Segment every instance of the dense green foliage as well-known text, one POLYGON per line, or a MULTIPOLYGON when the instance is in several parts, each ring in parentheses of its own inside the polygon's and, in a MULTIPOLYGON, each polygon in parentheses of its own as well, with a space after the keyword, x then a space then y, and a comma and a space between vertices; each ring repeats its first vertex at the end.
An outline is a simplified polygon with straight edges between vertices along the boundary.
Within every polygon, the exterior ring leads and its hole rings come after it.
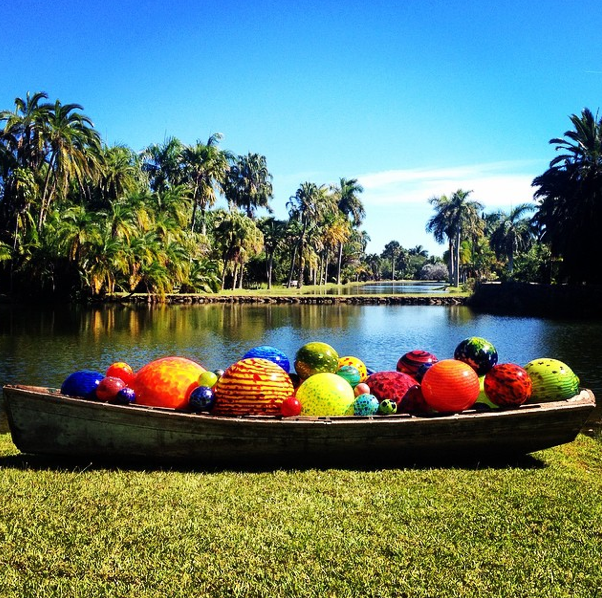
POLYGON ((467 597, 498 596, 590 598, 602 593, 602 573, 598 556, 602 550, 602 440, 581 436, 573 443, 541 452, 516 465, 359 470, 196 471, 192 470, 106 468, 93 463, 67 464, 20 456, 7 435, 0 435, 0 568, 0 594, 5 598, 50 597, 268 596, 467 597))
MULTIPOLYGON (((252 153, 242 156, 220 148, 220 133, 188 146, 174 137, 136 152, 125 146, 107 147, 80 105, 49 102, 46 94, 40 92, 16 99, 14 109, 0 112, 0 292, 44 296, 55 295, 91 297, 120 292, 203 292, 277 284, 295 286, 381 279, 427 279, 441 276, 440 258, 428 255, 421 246, 406 250, 400 240, 391 240, 380 254, 365 254, 370 235, 360 228, 366 215, 361 196, 363 189, 357 179, 341 177, 335 184, 301 183, 286 202, 288 220, 272 218, 273 181, 264 155, 252 153), (221 197, 226 208, 215 208, 221 197)), ((471 192, 460 189, 449 195, 429 199, 435 213, 425 225, 439 243, 447 242, 448 279, 454 287, 467 280, 506 278, 544 282, 555 281, 598 282, 599 270, 589 266, 601 251, 594 241, 602 220, 602 124, 586 109, 580 117, 570 117, 576 129, 551 142, 564 152, 552 161, 549 170, 534 180, 539 206, 520 205, 509 213, 483 214, 481 204, 469 198, 471 192)))

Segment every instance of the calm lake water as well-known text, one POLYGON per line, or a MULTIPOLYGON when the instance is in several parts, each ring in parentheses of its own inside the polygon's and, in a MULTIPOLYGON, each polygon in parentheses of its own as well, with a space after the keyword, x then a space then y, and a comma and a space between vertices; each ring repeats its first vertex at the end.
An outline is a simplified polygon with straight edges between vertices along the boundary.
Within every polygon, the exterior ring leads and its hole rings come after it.
POLYGON ((350 305, 216 305, 140 307, 123 305, 50 307, 46 308, 0 305, 0 385, 11 383, 58 386, 69 373, 86 367, 104 371, 113 361, 126 361, 136 369, 156 358, 169 355, 181 355, 196 360, 209 369, 224 368, 239 359, 252 347, 265 344, 277 347, 286 353, 292 362, 298 348, 307 342, 322 341, 331 344, 341 355, 355 355, 376 370, 394 370, 399 357, 410 349, 430 350, 441 359, 451 357, 457 344, 468 336, 483 336, 496 346, 501 362, 512 362, 524 365, 534 358, 551 357, 566 362, 598 397, 602 397, 602 321, 564 321, 476 314, 466 307, 350 305))

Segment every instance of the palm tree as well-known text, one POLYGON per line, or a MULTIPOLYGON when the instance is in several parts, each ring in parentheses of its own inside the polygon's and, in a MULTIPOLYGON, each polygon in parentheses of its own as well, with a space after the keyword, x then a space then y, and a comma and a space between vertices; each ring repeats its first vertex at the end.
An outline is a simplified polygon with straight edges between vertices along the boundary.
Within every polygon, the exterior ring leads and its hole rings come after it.
POLYGON ((17 243, 17 230, 24 224, 25 216, 29 211, 38 195, 41 181, 40 171, 45 162, 46 156, 45 140, 47 135, 51 104, 41 102, 48 97, 46 93, 40 92, 32 94, 28 92, 25 99, 18 97, 14 100, 15 106, 14 111, 0 111, 0 121, 5 123, 0 132, 0 179, 2 183, 2 202, 0 202, 0 231, 12 229, 12 222, 15 221, 12 243, 14 247, 17 243))
POLYGON ((428 259, 428 250, 427 250, 421 245, 416 245, 416 246, 408 250, 408 254, 411 256, 422 257, 426 259, 427 257, 428 259))
POLYGON ((45 141, 48 151, 46 174, 42 188, 40 209, 38 221, 38 230, 43 226, 49 207, 56 191, 62 199, 67 196, 70 183, 75 183, 83 193, 86 177, 95 178, 100 170, 101 141, 98 132, 94 130, 92 121, 86 116, 78 112, 84 108, 78 104, 62 104, 58 99, 53 106, 48 119, 48 130, 45 141))
POLYGON ((432 197, 429 201, 436 211, 435 215, 430 218, 426 226, 426 231, 433 234, 437 243, 443 243, 447 238, 449 253, 449 263, 450 285, 459 287, 460 271, 460 247, 462 239, 472 237, 481 233, 485 227, 479 213, 484 208, 479 202, 467 199, 471 191, 464 191, 459 189, 448 198, 444 195, 440 197, 432 197))
POLYGON ((271 213, 269 202, 273 198, 272 176, 268 171, 266 159, 263 155, 249 153, 245 156, 239 156, 235 159, 228 172, 226 179, 225 191, 226 197, 231 207, 242 209, 249 218, 254 219, 257 208, 264 208, 271 213))
POLYGON ((190 188, 193 206, 191 230, 194 231, 196 220, 197 209, 201 211, 201 234, 206 235, 206 209, 213 207, 217 200, 217 192, 224 192, 224 186, 232 155, 228 152, 219 148, 218 144, 222 137, 221 133, 215 133, 209 137, 208 141, 204 144, 198 141, 194 146, 185 146, 182 153, 183 166, 187 184, 190 188))
POLYGON ((602 228, 602 118, 595 117, 586 107, 579 116, 574 114, 570 117, 574 130, 565 131, 563 138, 556 138, 549 140, 561 153, 551 161, 549 169, 533 180, 533 186, 538 187, 534 195, 539 204, 533 220, 539 228, 542 241, 550 244, 553 256, 562 257, 562 266, 564 273, 571 282, 601 282, 600 268, 592 268, 590 264, 602 261, 602 248, 598 240, 599 232, 602 228))
POLYGON ((380 280, 382 271, 382 258, 377 254, 372 253, 365 256, 364 260, 370 273, 373 280, 380 280))
POLYGON ((397 261, 403 250, 399 242, 393 240, 386 244, 380 256, 385 259, 389 259, 391 263, 392 280, 395 281, 395 275, 396 265, 397 261))
POLYGON ((122 145, 116 145, 111 147, 103 146, 101 153, 102 157, 99 178, 95 185, 98 189, 102 205, 107 205, 135 192, 139 188, 140 180, 140 169, 139 158, 135 152, 126 146, 122 145))
POLYGON ((490 245, 498 257, 503 256, 507 258, 508 262, 508 273, 512 275, 514 264, 514 257, 517 252, 527 250, 533 238, 533 228, 529 219, 524 218, 524 215, 534 211, 535 207, 531 204, 521 204, 510 210, 509 215, 499 211, 499 221, 490 236, 490 245))
POLYGON ((330 256, 337 252, 337 284, 340 284, 340 272, 342 259, 343 255, 342 250, 344 244, 349 240, 351 232, 349 221, 339 212, 337 213, 327 214, 324 219, 324 224, 322 228, 319 240, 323 259, 323 276, 320 277, 320 282, 323 277, 325 284, 327 281, 327 273, 330 256))
POLYGON ((257 224, 258 228, 262 232, 264 240, 264 250, 266 254, 266 271, 268 283, 268 289, 272 288, 273 269, 274 257, 276 251, 283 242, 285 238, 287 227, 287 223, 281 220, 277 220, 272 217, 268 217, 259 220, 257 224))
POLYGON ((162 192, 167 190, 175 186, 181 185, 184 181, 184 169, 182 155, 184 147, 181 141, 174 137, 170 137, 165 140, 163 144, 153 144, 147 147, 141 154, 142 170, 148 177, 149 185, 151 190, 162 192))
POLYGON ((14 100, 15 107, 14 111, 0 111, 0 122, 5 121, 5 126, 0 134, 0 138, 14 158, 15 167, 29 168, 35 171, 39 171, 46 158, 45 141, 52 104, 41 102, 49 97, 45 92, 37 92, 33 94, 27 92, 25 99, 18 97, 14 100))
MULTIPOLYGON (((352 179, 340 178, 338 186, 334 186, 334 191, 338 209, 343 214, 346 219, 350 218, 353 228, 358 228, 362 223, 365 217, 365 211, 362 203, 358 196, 365 189, 358 183, 357 179, 352 179)), ((341 268, 343 249, 343 245, 346 239, 340 241, 338 248, 337 279, 337 284, 341 284, 341 268)))
POLYGON ((306 239, 309 228, 323 220, 328 213, 332 213, 336 208, 332 197, 324 185, 319 186, 311 182, 303 182, 297 190, 295 195, 291 197, 287 203, 290 219, 299 222, 299 233, 294 244, 289 274, 288 285, 292 284, 296 258, 299 257, 297 286, 301 289, 304 268, 303 263, 306 239))
POLYGON ((259 253, 263 247, 263 236, 261 232, 250 218, 237 212, 232 212, 228 214, 224 213, 221 220, 215 230, 216 239, 220 248, 223 263, 222 276, 222 288, 225 288, 225 280, 229 267, 232 267, 233 274, 232 289, 236 288, 237 284, 242 289, 244 265, 248 258, 259 253))

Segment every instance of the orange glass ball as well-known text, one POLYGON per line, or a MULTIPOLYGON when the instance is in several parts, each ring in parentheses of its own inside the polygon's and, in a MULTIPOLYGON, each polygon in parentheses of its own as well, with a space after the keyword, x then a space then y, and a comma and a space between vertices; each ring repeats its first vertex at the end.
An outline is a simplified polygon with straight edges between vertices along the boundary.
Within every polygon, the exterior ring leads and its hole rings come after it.
POLYGON ((161 358, 148 363, 139 370, 134 380, 130 385, 136 395, 136 403, 142 405, 180 409, 187 406, 190 393, 198 386, 198 379, 201 374, 206 371, 204 367, 189 359, 175 356, 161 358))
POLYGON ((122 380, 125 384, 129 386, 134 380, 136 375, 130 365, 124 362, 115 362, 110 365, 106 372, 106 377, 116 377, 122 380))
POLYGON ((479 378, 475 370, 466 363, 453 359, 446 359, 434 363, 425 373, 421 385, 423 397, 429 407, 439 412, 458 412, 472 407, 478 397, 480 390, 479 378))
POLYGON ((262 358, 245 358, 231 365, 219 379, 213 388, 215 395, 215 401, 211 414, 218 415, 280 415, 282 402, 295 393, 290 377, 283 368, 272 361, 262 358))

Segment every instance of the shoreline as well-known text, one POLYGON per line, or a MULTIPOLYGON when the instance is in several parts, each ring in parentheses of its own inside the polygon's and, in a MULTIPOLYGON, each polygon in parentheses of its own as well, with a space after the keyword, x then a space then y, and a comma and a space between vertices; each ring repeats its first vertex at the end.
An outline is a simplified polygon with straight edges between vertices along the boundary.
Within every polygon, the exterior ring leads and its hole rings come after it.
POLYGON ((465 305, 468 300, 468 296, 449 296, 435 297, 431 295, 426 296, 406 295, 350 295, 346 296, 330 295, 209 295, 187 294, 170 294, 163 297, 155 295, 137 295, 122 297, 107 297, 97 302, 93 301, 90 303, 155 304, 163 303, 168 305, 177 304, 184 305, 221 303, 222 304, 244 303, 259 304, 279 304, 356 305, 429 305, 450 306, 465 305))

